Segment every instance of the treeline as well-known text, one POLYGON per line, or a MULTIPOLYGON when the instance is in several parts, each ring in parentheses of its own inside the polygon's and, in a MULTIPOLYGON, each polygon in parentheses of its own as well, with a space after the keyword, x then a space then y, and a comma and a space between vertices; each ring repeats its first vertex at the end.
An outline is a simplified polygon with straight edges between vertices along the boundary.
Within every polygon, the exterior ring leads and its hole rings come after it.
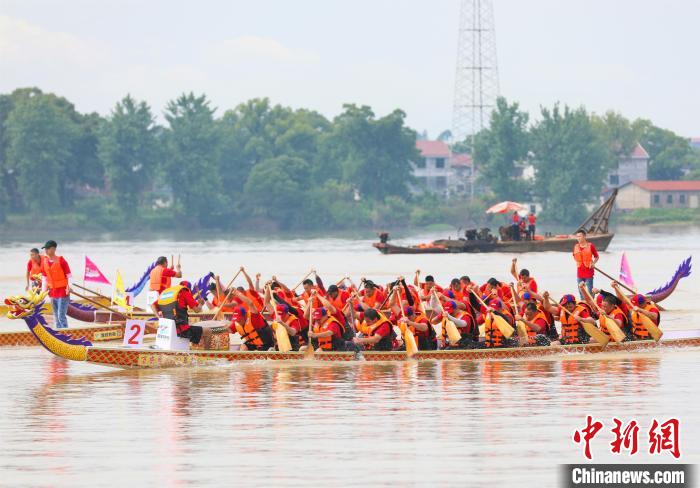
POLYGON ((415 132, 405 125, 405 114, 399 110, 378 118, 368 106, 345 105, 342 113, 330 121, 317 112, 273 105, 266 99, 253 99, 217 116, 208 98, 187 93, 168 103, 164 113, 165 125, 157 124, 150 106, 127 96, 118 102, 108 117, 79 113, 67 99, 32 88, 0 96, 0 173, 5 191, 0 197, 0 219, 8 215, 55 216, 69 224, 96 223, 117 228, 133 222, 169 228, 209 227, 227 229, 255 226, 290 229, 328 229, 415 224, 421 225, 435 221, 441 205, 431 196, 414 198, 409 195, 411 172, 409 161, 416 159, 415 132))
POLYGON ((474 138, 474 157, 482 184, 490 189, 496 200, 526 200, 541 202, 544 210, 541 217, 546 221, 576 224, 587 215, 586 205, 598 203, 609 171, 617 166, 619 158, 629 154, 639 142, 649 153, 648 180, 700 179, 700 151, 693 149, 688 140, 670 131, 653 125, 649 120, 639 119, 631 121, 616 113, 609 112, 602 116, 588 113, 584 108, 573 109, 569 107, 542 108, 537 121, 530 123, 530 114, 519 109, 519 105, 500 98, 490 120, 490 125, 474 138))

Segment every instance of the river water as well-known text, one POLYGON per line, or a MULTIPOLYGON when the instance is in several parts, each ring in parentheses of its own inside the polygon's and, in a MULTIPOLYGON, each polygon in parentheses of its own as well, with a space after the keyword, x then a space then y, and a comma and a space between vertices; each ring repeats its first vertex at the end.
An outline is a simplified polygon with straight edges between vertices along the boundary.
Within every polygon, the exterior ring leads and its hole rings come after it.
MULTIPOLYGON (((595 462, 674 462, 669 453, 648 455, 648 429, 652 420, 680 419, 681 462, 700 462, 700 412, 697 374, 700 350, 688 349, 528 360, 386 364, 261 363, 188 369, 123 371, 57 359, 41 348, 0 348, 0 486, 220 486, 225 485, 296 486, 315 484, 331 486, 515 486, 557 486, 559 464, 584 462, 582 446, 571 441, 574 430, 584 428, 587 414, 605 425, 591 445, 595 462), (639 452, 633 456, 610 453, 612 417, 640 423, 639 452)), ((157 255, 180 254, 186 278, 196 279, 212 269, 227 282, 239 266, 294 284, 313 266, 328 283, 349 272, 357 282, 362 275, 383 282, 419 269, 443 282, 466 273, 481 283, 493 275, 506 280, 511 256, 499 254, 475 255, 384 256, 369 246, 370 240, 229 238, 204 241, 103 242, 67 241, 58 248, 81 277, 85 253, 112 279, 118 267, 129 285, 157 255)), ((621 229, 598 265, 615 273, 625 250, 639 288, 647 291, 664 283, 683 259, 697 251, 700 229, 621 229)), ((559 253, 519 255, 519 266, 529 268, 542 287, 556 296, 575 290, 575 277, 570 255, 559 253)), ((700 329, 699 280, 692 274, 664 304, 663 325, 666 330, 700 329)), ((0 296, 21 292, 27 249, 37 243, 7 241, 0 244, 0 296)), ((2 330, 21 329, 22 323, 0 320, 2 330)), ((440 236, 426 234, 408 240, 415 242, 440 236)))

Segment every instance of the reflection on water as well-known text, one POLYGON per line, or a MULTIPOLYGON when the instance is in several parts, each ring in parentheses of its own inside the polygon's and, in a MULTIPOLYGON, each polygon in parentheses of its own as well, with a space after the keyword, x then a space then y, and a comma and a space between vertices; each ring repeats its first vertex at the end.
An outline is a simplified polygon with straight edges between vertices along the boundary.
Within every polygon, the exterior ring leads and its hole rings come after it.
MULTIPOLYGON (((683 459, 698 459, 700 451, 692 440, 698 435, 697 391, 688 381, 697 369, 697 350, 679 351, 670 355, 639 354, 595 360, 581 357, 536 361, 436 362, 383 364, 265 363, 192 369, 115 371, 53 358, 40 349, 16 349, 3 352, 5 375, 0 377, 2 391, 13 393, 0 397, 0 470, 11 473, 16 485, 68 486, 92 478, 108 484, 129 482, 175 486, 220 486, 223 480, 242 480, 245 484, 302 485, 312 478, 329 485, 400 484, 455 484, 485 476, 507 485, 519 480, 552 484, 558 463, 581 461, 581 449, 570 440, 572 431, 580 427, 588 413, 609 423, 613 416, 647 423, 654 417, 679 416, 683 427, 683 459)), ((607 452, 610 439, 603 437, 592 447, 597 460, 619 460, 607 452)), ((642 462, 650 459, 643 452, 636 460, 642 462)))

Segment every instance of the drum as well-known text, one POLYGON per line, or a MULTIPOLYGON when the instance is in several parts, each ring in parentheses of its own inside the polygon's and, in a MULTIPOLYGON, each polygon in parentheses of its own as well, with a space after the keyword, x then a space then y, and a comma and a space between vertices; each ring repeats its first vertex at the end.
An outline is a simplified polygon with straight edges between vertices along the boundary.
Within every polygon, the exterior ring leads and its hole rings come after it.
POLYGON ((195 325, 211 330, 211 335, 210 340, 205 344, 204 333, 199 344, 191 344, 190 349, 193 350, 205 350, 228 351, 230 346, 229 332, 228 323, 223 321, 201 321, 195 325))

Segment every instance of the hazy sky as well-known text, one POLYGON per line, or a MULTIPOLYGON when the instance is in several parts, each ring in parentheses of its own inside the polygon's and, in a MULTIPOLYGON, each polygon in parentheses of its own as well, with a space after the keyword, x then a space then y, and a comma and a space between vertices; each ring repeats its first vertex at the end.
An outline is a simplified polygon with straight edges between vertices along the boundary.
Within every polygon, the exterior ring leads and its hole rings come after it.
MULTIPOLYGON (((156 113, 161 113, 167 101, 188 90, 208 94, 220 113, 249 98, 268 96, 276 103, 316 109, 332 118, 346 102, 371 105, 379 115, 400 107, 407 112, 409 125, 434 135, 451 125, 459 0, 345 0, 246 1, 102 0, 0 0, 0 93, 24 86, 34 86, 66 96, 79 110, 106 113, 127 92, 150 103, 156 113)), ((558 101, 574 105, 583 104, 593 111, 617 110, 629 117, 646 117, 685 136, 700 136, 700 0, 494 0, 501 94, 531 111, 558 101)))

